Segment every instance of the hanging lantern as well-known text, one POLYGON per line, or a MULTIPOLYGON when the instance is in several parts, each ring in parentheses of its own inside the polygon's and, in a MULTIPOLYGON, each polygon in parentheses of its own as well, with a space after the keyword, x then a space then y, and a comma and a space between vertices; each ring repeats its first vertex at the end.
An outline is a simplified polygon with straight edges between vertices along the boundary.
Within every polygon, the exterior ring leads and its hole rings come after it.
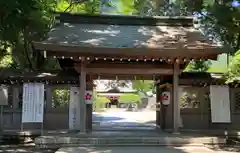
POLYGON ((168 100, 169 96, 168 98, 168 95, 164 94, 160 96, 160 99, 163 100, 168 100))
POLYGON ((164 91, 161 96, 160 98, 161 98, 163 105, 169 105, 170 103, 170 92, 168 91, 164 91))

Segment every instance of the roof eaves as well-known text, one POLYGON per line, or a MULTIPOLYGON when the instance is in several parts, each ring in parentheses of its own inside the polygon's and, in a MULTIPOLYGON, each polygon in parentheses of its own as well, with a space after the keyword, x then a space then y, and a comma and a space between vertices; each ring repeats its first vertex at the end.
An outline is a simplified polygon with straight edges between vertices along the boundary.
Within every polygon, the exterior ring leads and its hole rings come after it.
POLYGON ((99 15, 79 14, 67 13, 61 12, 57 12, 56 15, 56 19, 64 23, 77 23, 81 24, 85 23, 90 24, 99 24, 118 25, 141 25, 156 26, 160 25, 179 26, 193 26, 193 17, 189 16, 177 16, 173 17, 167 16, 162 16, 146 17, 136 16, 108 15, 99 15))

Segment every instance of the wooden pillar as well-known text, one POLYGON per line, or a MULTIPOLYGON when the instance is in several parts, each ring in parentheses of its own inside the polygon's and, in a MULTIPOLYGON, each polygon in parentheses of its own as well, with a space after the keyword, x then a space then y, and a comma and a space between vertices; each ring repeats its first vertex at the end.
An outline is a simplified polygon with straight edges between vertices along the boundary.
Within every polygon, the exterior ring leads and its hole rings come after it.
POLYGON ((51 85, 46 85, 46 109, 47 111, 51 109, 52 109, 52 89, 51 85))
POLYGON ((179 131, 179 123, 180 113, 179 98, 178 94, 179 90, 179 74, 180 70, 179 65, 177 62, 174 62, 173 67, 173 133, 178 133, 179 131))
POLYGON ((162 118, 161 113, 161 101, 160 103, 161 99, 160 101, 161 92, 158 84, 157 83, 156 90, 156 123, 157 127, 161 126, 162 128, 162 121, 161 116, 162 118))
MULTIPOLYGON (((164 105, 162 100, 159 101, 161 101, 160 105, 161 103, 161 109, 160 113, 161 117, 161 124, 160 122, 161 126, 161 129, 164 130, 166 129, 166 123, 167 125, 166 121, 167 111, 168 105, 164 105)), ((162 95, 162 92, 167 91, 167 90, 166 86, 165 88, 160 88, 162 89, 159 88, 160 95, 162 95)))
MULTIPOLYGON (((19 98, 20 86, 14 86, 13 84, 12 91, 12 106, 14 110, 19 109, 19 98)), ((19 115, 14 112, 16 111, 13 111, 12 114, 12 121, 11 125, 14 127, 15 126, 17 126, 15 121, 17 120, 17 115, 19 115)), ((20 114, 21 116, 21 113, 20 114)))
POLYGON ((13 107, 12 105, 13 109, 18 109, 19 107, 19 88, 21 87, 17 86, 13 86, 12 91, 12 103, 13 107))
MULTIPOLYGON (((87 132, 91 132, 92 130, 92 104, 86 104, 86 128, 87 132)), ((93 91, 93 81, 90 75, 87 75, 86 83, 87 81, 86 89, 92 91, 93 91)))
POLYGON ((81 61, 80 76, 79 80, 80 84, 80 94, 79 92, 80 100, 79 108, 80 110, 80 128, 79 126, 80 133, 85 133, 86 131, 86 108, 85 99, 86 83, 86 73, 85 66, 86 68, 85 60, 83 57, 81 61))

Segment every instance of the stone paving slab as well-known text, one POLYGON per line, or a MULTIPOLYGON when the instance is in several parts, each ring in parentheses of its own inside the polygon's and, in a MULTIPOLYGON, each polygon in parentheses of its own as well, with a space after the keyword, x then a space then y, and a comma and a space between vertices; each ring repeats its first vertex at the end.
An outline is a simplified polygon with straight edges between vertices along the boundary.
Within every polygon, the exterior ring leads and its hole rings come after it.
MULTIPOLYGON (((230 153, 230 152, 215 151, 207 148, 205 147, 196 147, 188 146, 184 146, 182 147, 123 147, 125 148, 121 147, 77 147, 61 148, 57 151, 54 153, 230 153)), ((231 153, 235 153, 236 152, 231 152, 231 153)))

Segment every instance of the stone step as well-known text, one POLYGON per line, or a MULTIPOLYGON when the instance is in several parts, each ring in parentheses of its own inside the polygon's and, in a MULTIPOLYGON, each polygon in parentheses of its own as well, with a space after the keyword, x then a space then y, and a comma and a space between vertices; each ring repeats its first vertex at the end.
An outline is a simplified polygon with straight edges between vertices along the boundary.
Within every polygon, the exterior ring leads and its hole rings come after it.
POLYGON ((0 144, 20 144, 29 143, 33 142, 36 137, 40 135, 23 135, 14 133, 10 134, 3 133, 0 137, 0 144))
POLYGON ((137 137, 139 136, 131 137, 120 137, 122 136, 114 137, 91 137, 71 136, 41 136, 35 139, 35 143, 36 147, 41 148, 57 148, 61 147, 90 146, 145 146, 143 145, 150 146, 169 146, 190 145, 202 145, 225 144, 225 139, 223 138, 211 137, 183 137, 177 136, 167 137, 161 136, 163 137, 137 137))

